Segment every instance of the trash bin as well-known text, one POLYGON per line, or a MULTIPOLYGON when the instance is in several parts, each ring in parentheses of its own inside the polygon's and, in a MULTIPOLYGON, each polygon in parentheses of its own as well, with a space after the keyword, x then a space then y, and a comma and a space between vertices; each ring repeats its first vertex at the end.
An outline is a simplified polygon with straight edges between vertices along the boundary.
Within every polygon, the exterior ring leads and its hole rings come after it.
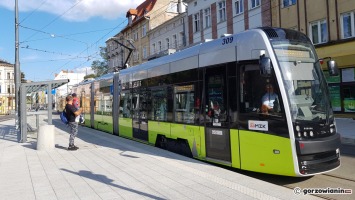
POLYGON ((37 150, 51 150, 55 148, 55 127, 54 125, 43 125, 39 127, 37 137, 37 150))

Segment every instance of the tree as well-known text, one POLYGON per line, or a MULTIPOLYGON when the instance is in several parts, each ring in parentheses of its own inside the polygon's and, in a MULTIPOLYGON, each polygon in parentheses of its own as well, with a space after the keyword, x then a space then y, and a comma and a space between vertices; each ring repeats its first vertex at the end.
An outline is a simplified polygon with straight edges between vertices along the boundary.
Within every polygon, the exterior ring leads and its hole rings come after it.
POLYGON ((94 78, 97 76, 94 74, 90 74, 83 77, 85 78, 83 79, 94 78))
POLYGON ((24 72, 21 72, 21 83, 27 83, 27 79, 26 81, 24 72))
POLYGON ((109 68, 108 63, 108 59, 106 49, 106 47, 100 47, 100 52, 101 60, 94 60, 91 65, 92 71, 93 69, 97 77, 98 77, 107 73, 109 68))

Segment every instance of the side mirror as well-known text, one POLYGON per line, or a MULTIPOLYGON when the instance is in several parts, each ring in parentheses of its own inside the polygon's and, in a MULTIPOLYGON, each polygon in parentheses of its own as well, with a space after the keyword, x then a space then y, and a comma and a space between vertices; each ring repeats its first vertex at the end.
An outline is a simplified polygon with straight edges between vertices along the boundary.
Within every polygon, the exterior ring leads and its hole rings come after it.
POLYGON ((262 55, 260 58, 259 63, 260 71, 261 75, 267 77, 271 76, 272 66, 270 58, 266 57, 264 56, 266 55, 262 55))
POLYGON ((329 60, 328 62, 327 60, 327 64, 330 77, 331 76, 338 76, 339 74, 339 70, 335 61, 333 60, 329 60))

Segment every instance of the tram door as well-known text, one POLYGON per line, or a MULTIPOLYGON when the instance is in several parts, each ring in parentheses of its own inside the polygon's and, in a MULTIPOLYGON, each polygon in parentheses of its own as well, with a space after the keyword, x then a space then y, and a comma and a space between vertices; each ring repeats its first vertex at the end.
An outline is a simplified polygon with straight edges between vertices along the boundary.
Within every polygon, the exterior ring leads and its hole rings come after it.
POLYGON ((141 88, 139 89, 134 89, 133 91, 132 102, 133 118, 132 122, 133 130, 133 138, 135 138, 141 140, 148 141, 148 128, 147 109, 148 105, 147 104, 147 94, 146 89, 141 88))
POLYGON ((214 159, 229 162, 231 161, 230 134, 228 121, 227 90, 226 73, 226 69, 225 65, 211 68, 207 68, 205 72, 205 80, 204 84, 205 98, 205 118, 206 126, 205 130, 206 146, 206 154, 209 159, 214 159))

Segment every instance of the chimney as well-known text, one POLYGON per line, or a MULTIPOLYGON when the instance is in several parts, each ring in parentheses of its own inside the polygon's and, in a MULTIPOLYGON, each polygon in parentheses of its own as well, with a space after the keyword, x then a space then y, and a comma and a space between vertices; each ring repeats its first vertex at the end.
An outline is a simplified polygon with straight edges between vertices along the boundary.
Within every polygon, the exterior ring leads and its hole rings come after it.
POLYGON ((182 2, 182 0, 178 0, 177 9, 179 10, 177 10, 179 14, 183 13, 182 7, 183 9, 182 5, 183 7, 182 2))
POLYGON ((132 24, 132 15, 129 15, 128 18, 128 25, 131 26, 132 24))

